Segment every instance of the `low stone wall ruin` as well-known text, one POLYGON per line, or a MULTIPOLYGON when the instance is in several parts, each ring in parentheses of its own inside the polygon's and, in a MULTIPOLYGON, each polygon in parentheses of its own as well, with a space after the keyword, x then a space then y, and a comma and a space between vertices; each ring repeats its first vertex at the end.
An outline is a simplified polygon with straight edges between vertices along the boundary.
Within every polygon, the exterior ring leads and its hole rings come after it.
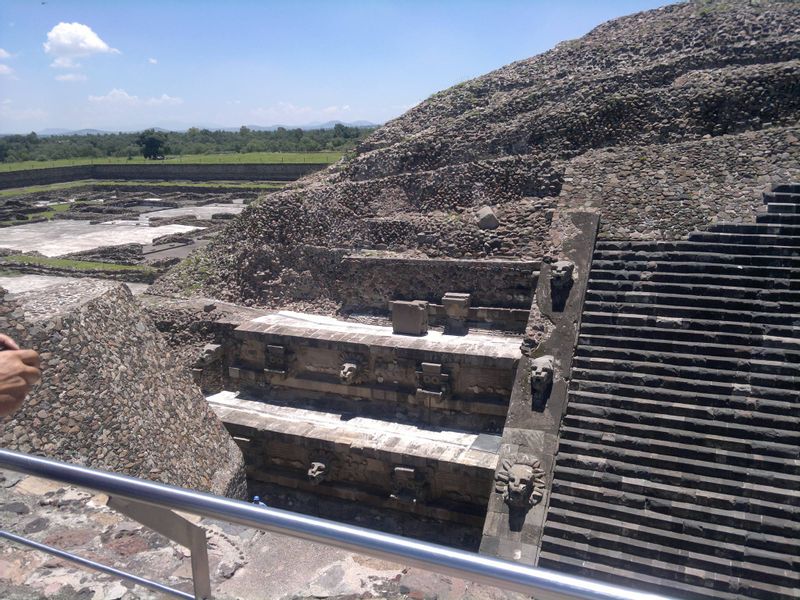
POLYGON ((0 173, 0 189, 92 179, 218 181, 234 180, 263 181, 293 181, 328 166, 323 164, 301 163, 259 164, 175 164, 156 162, 152 164, 105 164, 47 168, 15 171, 0 173))

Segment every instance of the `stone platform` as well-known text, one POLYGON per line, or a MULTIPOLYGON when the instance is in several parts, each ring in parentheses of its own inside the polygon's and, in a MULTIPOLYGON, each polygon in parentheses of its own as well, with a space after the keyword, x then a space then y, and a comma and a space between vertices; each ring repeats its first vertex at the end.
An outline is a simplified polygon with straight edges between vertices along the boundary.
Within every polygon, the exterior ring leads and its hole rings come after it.
POLYGON ((242 398, 234 392, 224 392, 208 397, 209 404, 226 426, 244 453, 250 479, 433 518, 478 526, 483 524, 486 502, 491 489, 500 443, 499 436, 427 429, 385 421, 358 417, 347 420, 338 414, 268 404, 242 398))
POLYGON ((471 333, 462 336, 446 335, 432 330, 421 336, 397 335, 388 327, 336 320, 332 318, 284 311, 263 316, 241 325, 234 332, 235 341, 229 373, 233 386, 269 403, 290 405, 355 415, 362 415, 494 434, 502 430, 520 351, 520 339, 516 337, 471 333))

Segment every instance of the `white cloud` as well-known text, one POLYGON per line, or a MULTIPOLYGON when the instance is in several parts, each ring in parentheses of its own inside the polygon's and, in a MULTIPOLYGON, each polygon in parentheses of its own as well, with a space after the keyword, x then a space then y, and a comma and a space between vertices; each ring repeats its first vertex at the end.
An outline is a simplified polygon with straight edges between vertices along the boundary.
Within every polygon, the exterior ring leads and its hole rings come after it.
POLYGON ((0 76, 13 76, 14 74, 14 70, 10 67, 9 66, 4 64, 0 64, 0 76))
POLYGON ((51 66, 57 68, 76 68, 80 66, 75 59, 103 53, 119 53, 119 50, 112 48, 105 42, 88 26, 77 22, 71 23, 60 22, 47 33, 47 40, 43 45, 45 53, 52 55, 54 60, 51 66))
POLYGON ((89 102, 110 106, 125 106, 129 107, 148 106, 178 105, 183 103, 183 99, 163 94, 159 97, 141 98, 135 95, 128 94, 125 90, 114 88, 108 94, 101 96, 90 95, 88 98, 89 102))
POLYGON ((154 64, 152 65, 158 64, 158 60, 155 58, 148 58, 148 61, 146 61, 150 64, 154 64))
POLYGON ((81 73, 65 73, 67 74, 62 74, 55 77, 56 81, 69 82, 81 82, 87 80, 87 76, 81 73))
POLYGON ((12 56, 9 52, 2 48, 0 48, 0 60, 9 58, 12 56))

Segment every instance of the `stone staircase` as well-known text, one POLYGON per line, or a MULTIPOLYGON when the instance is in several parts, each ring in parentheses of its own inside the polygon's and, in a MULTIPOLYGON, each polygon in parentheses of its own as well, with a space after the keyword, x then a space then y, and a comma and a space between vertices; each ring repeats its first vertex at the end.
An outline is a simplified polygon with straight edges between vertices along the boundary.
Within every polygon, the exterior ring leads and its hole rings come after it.
POLYGON ((596 245, 570 384, 569 403, 560 431, 560 441, 539 565, 684 598, 800 598, 800 185, 786 185, 765 195, 766 210, 751 224, 719 223, 682 241, 657 242, 607 241, 596 245))

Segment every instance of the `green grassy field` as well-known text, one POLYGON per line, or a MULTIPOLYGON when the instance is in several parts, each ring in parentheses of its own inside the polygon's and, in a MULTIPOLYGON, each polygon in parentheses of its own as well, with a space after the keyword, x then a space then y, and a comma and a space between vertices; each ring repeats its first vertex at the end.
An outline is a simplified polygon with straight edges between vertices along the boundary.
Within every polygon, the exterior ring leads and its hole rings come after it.
POLYGON ((69 268, 84 271, 135 271, 148 273, 157 271, 152 267, 133 265, 127 265, 111 263, 54 258, 17 254, 19 255, 11 255, 0 258, 0 266, 3 263, 13 263, 35 265, 58 268, 69 268))
POLYGON ((0 198, 17 196, 32 193, 63 190, 88 186, 95 188, 101 187, 118 188, 129 186, 138 186, 159 187, 167 189, 174 187, 221 187, 234 189, 249 189, 266 190, 279 189, 285 186, 286 182, 279 182, 261 181, 257 182, 237 181, 211 181, 201 182, 179 181, 149 181, 139 180, 131 181, 87 180, 75 181, 0 190, 0 198))
POLYGON ((0 172, 70 166, 101 164, 217 164, 260 164, 297 163, 330 164, 338 160, 342 157, 342 152, 286 153, 258 152, 254 153, 232 153, 174 156, 169 156, 163 161, 146 160, 140 156, 129 159, 122 157, 88 158, 78 158, 49 161, 30 161, 7 163, 0 163, 0 172))

